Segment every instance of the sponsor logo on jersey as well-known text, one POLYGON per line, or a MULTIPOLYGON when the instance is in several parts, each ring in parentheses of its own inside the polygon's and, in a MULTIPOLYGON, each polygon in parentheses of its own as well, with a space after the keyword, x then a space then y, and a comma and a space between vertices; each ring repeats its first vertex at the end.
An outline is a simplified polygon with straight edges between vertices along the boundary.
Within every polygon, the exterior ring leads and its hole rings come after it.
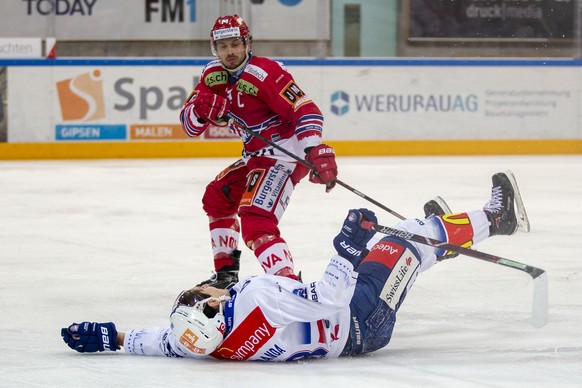
POLYGON ((294 294, 302 298, 307 299, 307 291, 305 287, 301 287, 303 288, 297 288, 293 290, 293 294, 294 294))
MULTIPOLYGON (((287 71, 287 69, 283 62, 277 61, 274 62, 276 63, 280 66, 282 70, 287 71)), ((277 82, 285 75, 280 75, 282 76, 278 77, 276 82, 277 82)))
POLYGON ((269 361, 280 356, 285 353, 286 353, 286 350, 277 345, 275 345, 264 352, 260 358, 264 361, 269 361))
POLYGON ((296 85, 294 81, 290 81, 280 93, 284 100, 286 100, 292 107, 295 112, 303 105, 312 101, 304 95, 306 94, 296 85))
POLYGON ((258 192, 253 201, 253 204, 262 208, 270 211, 274 206, 281 190, 288 177, 292 171, 281 164, 277 164, 270 168, 265 178, 261 183, 258 192))
POLYGON ((380 263, 392 269, 399 258, 400 258, 404 248, 402 246, 391 241, 380 240, 373 246, 368 254, 363 261, 371 261, 380 263))
POLYGON ((262 82, 267 78, 268 75, 269 74, 259 67, 251 64, 250 64, 245 68, 244 72, 249 74, 253 76, 262 82))
POLYGON ((310 299, 313 301, 318 302, 318 296, 316 284, 317 284, 316 282, 312 282, 311 284, 310 282, 310 299))
POLYGON ((242 196, 240 203, 239 201, 239 206, 251 206, 257 189, 262 177, 265 173, 265 169, 255 169, 248 175, 247 180, 247 184, 242 196))
POLYGON ((211 355, 217 358, 222 358, 236 360, 247 360, 253 356, 274 336, 276 329, 269 324, 260 307, 256 307, 227 337, 219 347, 211 355))
POLYGON ((416 270, 419 266, 419 261, 410 249, 406 248, 401 256, 395 264, 380 294, 380 298, 386 302, 391 309, 395 310, 397 305, 399 302, 408 285, 416 274, 416 270))
POLYGON ((228 73, 225 71, 215 71, 208 74, 204 77, 204 83, 209 87, 211 87, 219 85, 224 85, 227 83, 228 79, 228 73))
POLYGON ((257 87, 251 83, 242 79, 237 80, 237 85, 236 90, 250 95, 256 96, 258 93, 258 87, 257 87))

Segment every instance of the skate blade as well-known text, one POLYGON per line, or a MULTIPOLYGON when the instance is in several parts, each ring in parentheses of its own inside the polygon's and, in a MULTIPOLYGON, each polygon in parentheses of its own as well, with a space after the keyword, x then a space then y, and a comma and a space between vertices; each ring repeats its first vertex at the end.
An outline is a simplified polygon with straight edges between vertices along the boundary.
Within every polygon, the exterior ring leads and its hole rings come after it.
POLYGON ((452 212, 450 208, 443 198, 439 196, 437 196, 432 199, 443 209, 445 215, 446 214, 452 214, 452 212))
POLYGON ((518 227, 521 231, 526 232, 530 232, 530 223, 519 189, 515 176, 511 170, 507 170, 505 173, 509 179, 514 191, 516 212, 518 227))

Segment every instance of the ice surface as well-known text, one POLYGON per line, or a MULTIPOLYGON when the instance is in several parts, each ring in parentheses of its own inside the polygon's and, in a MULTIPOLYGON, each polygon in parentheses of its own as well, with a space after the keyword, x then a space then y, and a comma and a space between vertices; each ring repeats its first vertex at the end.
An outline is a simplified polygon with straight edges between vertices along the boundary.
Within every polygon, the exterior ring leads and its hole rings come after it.
MULTIPOLYGON (((480 208, 490 195, 490 175, 510 168, 516 175, 532 226, 531 232, 493 238, 480 244, 477 249, 546 269, 549 283, 549 322, 541 330, 531 327, 532 277, 519 271, 462 256, 441 263, 420 276, 402 308, 391 344, 378 352, 363 357, 275 364, 137 357, 120 352, 105 354, 79 354, 66 347, 59 335, 60 328, 76 320, 114 321, 120 330, 168 324, 167 314, 177 293, 210 275, 212 264, 207 222, 199 203, 206 183, 232 160, 222 159, 108 160, 89 161, 0 161, 0 387, 180 387, 184 386, 259 387, 351 387, 370 386, 417 387, 489 387, 582 386, 582 156, 416 157, 338 158, 341 180, 399 213, 410 217, 421 216, 424 202, 439 194, 457 211, 480 208)), ((327 195, 323 187, 305 182, 299 185, 280 227, 293 252, 297 270, 302 270, 304 282, 318 279, 333 251, 331 242, 350 207, 369 207, 377 212, 381 224, 394 225, 397 219, 340 186, 327 195)), ((252 253, 243 247, 242 276, 262 272, 252 253)))

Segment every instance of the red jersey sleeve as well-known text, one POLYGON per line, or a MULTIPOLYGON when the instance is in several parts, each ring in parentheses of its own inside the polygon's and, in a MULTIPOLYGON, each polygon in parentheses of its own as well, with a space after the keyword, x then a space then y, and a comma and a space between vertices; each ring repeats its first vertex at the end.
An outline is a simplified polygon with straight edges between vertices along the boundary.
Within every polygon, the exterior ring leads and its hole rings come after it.
POLYGON ((192 99, 196 92, 204 92, 218 94, 223 94, 228 80, 228 73, 220 65, 220 61, 211 61, 203 70, 201 79, 185 102, 180 114, 180 120, 183 129, 189 137, 195 137, 201 135, 211 122, 205 122, 198 119, 194 113, 192 99))
POLYGON ((318 107, 297 84, 293 77, 286 69, 282 63, 270 60, 266 58, 261 58, 260 64, 269 74, 259 90, 258 97, 267 104, 272 111, 295 125, 295 134, 303 149, 307 147, 315 146, 321 143, 323 128, 323 115, 318 107))

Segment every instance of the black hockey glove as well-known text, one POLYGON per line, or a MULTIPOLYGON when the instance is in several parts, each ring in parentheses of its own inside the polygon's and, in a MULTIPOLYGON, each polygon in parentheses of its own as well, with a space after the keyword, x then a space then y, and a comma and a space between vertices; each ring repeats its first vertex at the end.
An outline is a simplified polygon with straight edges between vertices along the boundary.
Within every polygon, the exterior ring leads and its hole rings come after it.
POLYGON ((374 212, 364 208, 358 209, 351 209, 343 223, 340 233, 334 238, 333 243, 335 248, 339 255, 349 260, 353 264, 355 268, 367 253, 366 245, 376 232, 374 230, 366 229, 361 226, 361 222, 365 220, 377 223, 377 218, 374 212))

